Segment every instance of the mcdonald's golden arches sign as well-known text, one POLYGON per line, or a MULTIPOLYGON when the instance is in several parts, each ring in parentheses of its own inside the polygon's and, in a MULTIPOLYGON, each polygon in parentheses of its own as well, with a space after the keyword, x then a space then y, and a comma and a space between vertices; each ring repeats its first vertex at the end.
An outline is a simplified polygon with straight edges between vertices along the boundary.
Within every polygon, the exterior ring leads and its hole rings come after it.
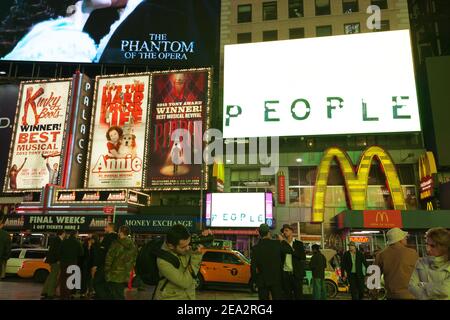
POLYGON ((347 195, 349 209, 354 210, 366 210, 366 199, 368 184, 368 180, 372 162, 375 157, 378 158, 383 171, 386 174, 387 186, 391 194, 395 210, 406 210, 406 204, 399 178, 394 164, 388 152, 377 146, 371 146, 362 153, 356 173, 351 160, 347 153, 336 147, 333 147, 326 150, 319 166, 313 196, 312 223, 319 223, 324 221, 325 203, 328 178, 332 161, 336 160, 339 165, 345 181, 345 188, 347 195))

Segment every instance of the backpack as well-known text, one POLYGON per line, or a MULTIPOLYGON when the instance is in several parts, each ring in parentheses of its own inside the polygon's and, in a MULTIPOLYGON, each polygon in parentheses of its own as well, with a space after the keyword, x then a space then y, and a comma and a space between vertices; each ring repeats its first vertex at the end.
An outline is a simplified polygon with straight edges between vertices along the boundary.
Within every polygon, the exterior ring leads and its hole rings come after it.
POLYGON ((164 242, 164 239, 155 239, 147 242, 141 249, 138 254, 136 261, 135 268, 136 274, 145 284, 154 286, 158 284, 159 280, 161 280, 157 263, 157 257, 165 260, 172 264, 174 267, 178 269, 180 265, 179 259, 170 253, 166 251, 161 249, 164 242))

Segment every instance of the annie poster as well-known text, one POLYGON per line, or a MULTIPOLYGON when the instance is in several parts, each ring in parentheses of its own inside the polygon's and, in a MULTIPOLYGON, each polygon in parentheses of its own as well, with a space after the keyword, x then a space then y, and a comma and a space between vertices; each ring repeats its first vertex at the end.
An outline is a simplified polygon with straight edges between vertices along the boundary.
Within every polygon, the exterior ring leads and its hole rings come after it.
POLYGON ((61 153, 65 136, 71 81, 66 79, 64 80, 23 83, 20 89, 18 107, 15 120, 15 129, 10 151, 10 156, 5 179, 5 191, 12 192, 22 190, 37 190, 48 184, 58 184, 60 179, 61 153))
POLYGON ((95 111, 91 127, 91 135, 89 169, 86 173, 87 188, 142 188, 142 182, 144 165, 144 154, 146 142, 146 130, 149 84, 149 75, 137 74, 132 76, 112 77, 97 77, 94 105, 95 111))
POLYGON ((147 187, 153 190, 163 190, 200 189, 202 169, 202 138, 207 126, 209 102, 208 92, 210 79, 209 69, 198 69, 173 72, 169 73, 154 73, 152 77, 150 149, 148 164, 147 187), (178 138, 172 139, 172 133, 178 129, 184 129, 187 134, 178 138))

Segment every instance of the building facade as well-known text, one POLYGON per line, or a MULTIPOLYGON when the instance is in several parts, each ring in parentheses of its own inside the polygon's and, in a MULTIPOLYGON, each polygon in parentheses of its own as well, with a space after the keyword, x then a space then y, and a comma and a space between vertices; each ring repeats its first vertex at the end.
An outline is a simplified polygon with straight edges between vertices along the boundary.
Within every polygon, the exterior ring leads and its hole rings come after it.
MULTIPOLYGON (((346 192, 346 182, 337 163, 333 163, 330 170, 325 202, 325 215, 323 224, 312 223, 313 197, 317 171, 326 149, 335 146, 345 151, 356 166, 363 151, 370 146, 381 146, 390 154, 397 171, 405 198, 406 210, 418 210, 421 206, 418 196, 418 186, 419 178, 417 165, 419 158, 425 151, 422 133, 371 134, 283 137, 279 139, 280 167, 277 175, 261 175, 260 165, 238 165, 232 160, 225 164, 225 192, 273 192, 275 201, 274 215, 276 231, 285 223, 300 226, 300 233, 306 238, 310 235, 313 243, 317 241, 317 235, 325 235, 324 244, 329 246, 334 223, 334 217, 348 208, 346 192), (285 189, 285 195, 279 195, 285 189)), ((239 0, 237 1, 222 1, 221 42, 221 69, 224 63, 224 46, 230 44, 248 43, 351 34, 393 30, 410 29, 408 7, 408 2, 404 0, 371 1, 367 0, 342 0, 336 1, 314 0, 251 1, 239 0), (381 29, 374 29, 371 18, 375 12, 368 9, 372 5, 377 5, 381 10, 379 14, 381 29)), ((392 199, 386 184, 385 175, 375 162, 369 173, 366 210, 393 209, 392 199)), ((231 138, 228 142, 237 145, 244 144, 248 154, 248 140, 233 141, 231 138)), ((223 73, 220 87, 223 89, 223 73)))

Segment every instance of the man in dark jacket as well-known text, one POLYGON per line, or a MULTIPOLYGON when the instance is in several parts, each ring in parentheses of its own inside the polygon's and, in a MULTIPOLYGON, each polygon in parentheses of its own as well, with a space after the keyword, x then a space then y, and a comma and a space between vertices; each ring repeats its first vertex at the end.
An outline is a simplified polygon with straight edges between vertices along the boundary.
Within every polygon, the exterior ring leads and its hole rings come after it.
POLYGON ((77 232, 72 230, 69 234, 69 237, 61 242, 60 251, 60 262, 61 266, 60 285, 60 289, 61 299, 67 299, 71 298, 71 291, 67 285, 67 280, 69 275, 66 270, 71 266, 78 266, 78 260, 83 254, 83 248, 81 243, 77 239, 77 232))
POLYGON ((282 246, 280 240, 272 240, 270 230, 268 224, 261 224, 259 228, 259 232, 261 239, 258 244, 253 247, 251 254, 251 270, 252 278, 256 282, 258 289, 259 300, 269 300, 270 296, 274 300, 279 300, 284 298, 282 286, 282 282, 283 256, 286 254, 292 254, 292 248, 289 246, 282 246))
MULTIPOLYGON (((292 300, 299 300, 302 298, 303 284, 305 273, 304 267, 306 262, 306 256, 304 246, 302 242, 293 238, 293 229, 289 224, 285 224, 280 230, 285 240, 280 243, 285 247, 288 246, 293 250, 292 254, 284 254, 282 259, 283 265, 283 288, 287 299, 292 300)), ((289 251, 289 248, 284 248, 285 252, 289 251)))
POLYGON ((94 281, 95 299, 108 299, 108 291, 105 275, 105 262, 108 251, 113 242, 118 239, 118 235, 115 231, 115 227, 114 223, 109 223, 105 228, 105 234, 103 239, 100 244, 100 248, 94 254, 94 264, 92 269, 92 273, 94 277, 94 281))
POLYGON ((4 230, 3 229, 5 224, 5 220, 4 218, 0 216, 0 280, 4 278, 5 277, 7 260, 9 259, 11 252, 11 239, 9 233, 4 230))
POLYGON ((325 271, 327 264, 326 258, 320 251, 320 246, 315 243, 312 247, 313 254, 310 262, 310 266, 312 273, 313 297, 314 300, 326 300, 327 294, 325 283, 325 271))
POLYGON ((359 251, 358 251, 354 242, 349 242, 349 250, 344 254, 342 264, 342 268, 345 274, 349 281, 352 300, 362 300, 364 296, 364 288, 365 286, 364 281, 365 273, 363 268, 367 268, 368 264, 363 254, 359 251))
POLYGON ((49 248, 46 259, 46 263, 50 264, 51 270, 44 284, 43 290, 41 296, 45 299, 53 299, 55 294, 58 283, 58 279, 60 272, 60 250, 62 241, 66 238, 66 234, 64 230, 57 231, 56 237, 51 238, 49 248))

